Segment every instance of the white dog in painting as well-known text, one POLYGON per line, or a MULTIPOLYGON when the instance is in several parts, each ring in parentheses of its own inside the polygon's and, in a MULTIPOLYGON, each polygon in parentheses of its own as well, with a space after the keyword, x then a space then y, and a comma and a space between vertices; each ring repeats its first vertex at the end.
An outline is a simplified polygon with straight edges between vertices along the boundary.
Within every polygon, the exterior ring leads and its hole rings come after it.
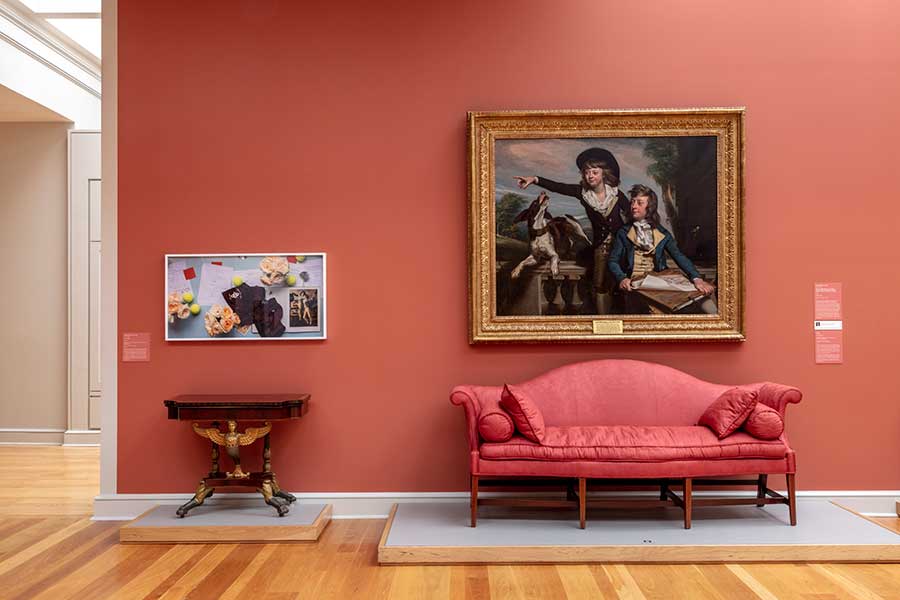
POLYGON ((583 239, 590 246, 591 242, 581 226, 573 216, 554 217, 548 212, 549 196, 543 190, 529 207, 518 215, 514 222, 527 221, 530 244, 530 254, 515 267, 511 273, 512 279, 517 279, 525 267, 530 267, 549 260, 551 273, 555 276, 559 274, 560 253, 565 254, 573 248, 576 239, 583 239))

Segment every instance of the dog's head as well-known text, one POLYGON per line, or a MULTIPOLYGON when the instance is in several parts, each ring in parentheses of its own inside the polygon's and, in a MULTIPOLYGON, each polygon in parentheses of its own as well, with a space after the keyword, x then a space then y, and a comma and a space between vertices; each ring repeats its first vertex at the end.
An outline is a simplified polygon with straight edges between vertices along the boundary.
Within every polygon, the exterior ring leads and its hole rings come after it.
POLYGON ((515 218, 514 222, 526 221, 531 222, 537 215, 542 208, 545 209, 549 206, 549 196, 545 191, 541 191, 538 197, 534 199, 528 208, 524 210, 515 218))

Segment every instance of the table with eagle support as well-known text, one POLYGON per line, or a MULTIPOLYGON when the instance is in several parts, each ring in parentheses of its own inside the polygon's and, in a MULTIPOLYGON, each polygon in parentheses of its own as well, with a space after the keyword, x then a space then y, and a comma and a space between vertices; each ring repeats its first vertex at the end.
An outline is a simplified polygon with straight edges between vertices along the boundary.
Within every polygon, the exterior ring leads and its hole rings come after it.
POLYGON ((199 435, 211 441, 211 469, 208 475, 202 479, 194 496, 177 510, 178 517, 184 517, 191 510, 200 505, 213 494, 216 488, 231 487, 253 487, 263 495, 265 502, 277 510, 279 517, 289 513, 290 504, 297 500, 293 495, 280 489, 276 476, 272 469, 270 442, 271 422, 298 419, 308 411, 310 395, 306 394, 243 394, 239 395, 181 395, 165 401, 169 419, 193 422, 193 430, 199 435), (263 437, 262 470, 258 472, 244 472, 241 467, 240 456, 240 447, 249 445, 263 437), (225 446, 225 451, 234 463, 233 471, 225 473, 219 468, 219 446, 225 446), (262 426, 242 427, 241 422, 256 424, 263 422, 262 426), (226 430, 222 431, 220 427, 224 422, 226 430), (204 427, 203 422, 212 425, 204 427))

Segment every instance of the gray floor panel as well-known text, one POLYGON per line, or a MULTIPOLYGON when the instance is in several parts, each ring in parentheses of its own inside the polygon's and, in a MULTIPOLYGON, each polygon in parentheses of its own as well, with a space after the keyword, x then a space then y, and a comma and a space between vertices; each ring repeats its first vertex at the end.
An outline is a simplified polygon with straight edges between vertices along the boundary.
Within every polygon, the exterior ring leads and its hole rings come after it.
POLYGON ((177 505, 165 505, 158 507, 139 521, 132 523, 129 527, 198 527, 221 526, 306 526, 311 525, 324 508, 325 504, 309 504, 297 502, 293 503, 289 513, 279 518, 275 509, 265 504, 262 499, 248 498, 250 499, 212 499, 191 510, 185 518, 178 518, 175 513, 177 505))
POLYGON ((790 527, 787 505, 771 505, 760 508, 753 506, 698 507, 694 509, 692 530, 683 530, 683 512, 678 507, 628 510, 589 510, 586 530, 579 529, 577 510, 530 510, 500 507, 484 507, 479 510, 478 527, 469 527, 470 512, 468 503, 399 503, 385 546, 389 547, 438 546, 443 547, 472 546, 657 545, 758 545, 781 544, 818 545, 900 544, 899 535, 833 504, 828 499, 798 499, 798 526, 790 527))

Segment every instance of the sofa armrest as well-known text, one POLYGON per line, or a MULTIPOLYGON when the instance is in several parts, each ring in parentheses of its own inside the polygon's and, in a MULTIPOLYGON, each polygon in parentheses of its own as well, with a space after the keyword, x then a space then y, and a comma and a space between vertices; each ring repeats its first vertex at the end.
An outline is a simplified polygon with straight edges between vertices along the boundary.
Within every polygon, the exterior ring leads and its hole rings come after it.
POLYGON ((477 395, 471 386, 457 386, 452 391, 450 397, 451 404, 464 407, 467 432, 467 440, 469 444, 470 451, 478 453, 479 444, 479 435, 477 429, 477 424, 481 409, 477 395))
POLYGON ((758 400, 764 404, 776 410, 784 418, 787 405, 791 403, 798 403, 802 400, 802 395, 799 389, 793 387, 775 383, 767 382, 760 385, 758 400))

